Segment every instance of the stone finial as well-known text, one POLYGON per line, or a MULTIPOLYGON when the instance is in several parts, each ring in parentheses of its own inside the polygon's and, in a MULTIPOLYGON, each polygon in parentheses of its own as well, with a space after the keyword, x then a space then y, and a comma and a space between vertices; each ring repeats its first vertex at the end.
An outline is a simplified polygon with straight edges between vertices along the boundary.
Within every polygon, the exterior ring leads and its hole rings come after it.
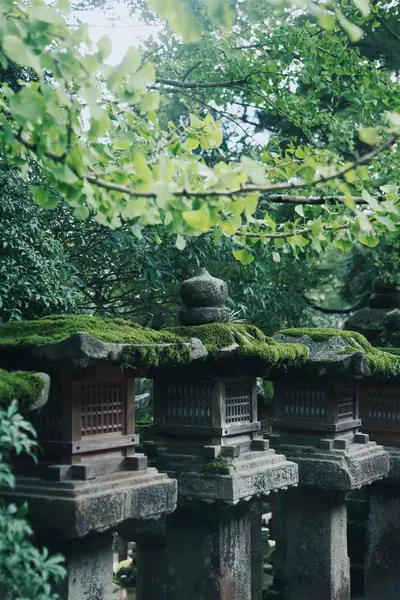
POLYGON ((180 295, 184 305, 181 309, 179 315, 179 320, 182 325, 198 325, 216 322, 225 322, 229 320, 230 310, 224 306, 228 296, 228 287, 225 281, 214 277, 209 274, 207 270, 203 268, 198 275, 183 282, 180 288, 180 295))
POLYGON ((390 309, 400 308, 400 295, 399 291, 394 284, 382 277, 378 277, 374 279, 372 286, 373 293, 369 299, 368 303, 371 308, 390 309))

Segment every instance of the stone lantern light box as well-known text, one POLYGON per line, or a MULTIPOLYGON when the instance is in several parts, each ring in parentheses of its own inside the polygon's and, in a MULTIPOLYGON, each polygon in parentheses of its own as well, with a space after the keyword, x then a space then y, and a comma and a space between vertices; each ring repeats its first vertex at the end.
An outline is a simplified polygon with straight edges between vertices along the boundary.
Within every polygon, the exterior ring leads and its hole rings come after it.
POLYGON ((13 364, 24 369, 39 369, 48 373, 51 378, 51 388, 48 402, 40 410, 32 414, 31 421, 37 432, 42 452, 40 456, 41 477, 58 480, 67 478, 88 479, 118 470, 138 470, 147 468, 147 458, 134 452, 140 437, 135 432, 135 419, 134 400, 135 378, 157 364, 175 364, 179 355, 181 361, 192 357, 190 342, 185 343, 172 334, 147 330, 127 321, 74 315, 62 317, 50 317, 38 321, 9 323, 0 327, 0 364, 8 367, 13 364))
POLYGON ((399 369, 400 361, 373 347, 358 333, 336 330, 306 330, 283 330, 274 337, 279 341, 296 341, 306 344, 310 351, 310 361, 293 370, 290 379, 281 374, 276 376, 273 415, 272 420, 274 435, 280 437, 283 443, 297 443, 306 442, 323 449, 346 449, 351 442, 368 443, 370 436, 358 432, 361 426, 360 409, 360 396, 361 382, 374 374, 395 372, 399 369))

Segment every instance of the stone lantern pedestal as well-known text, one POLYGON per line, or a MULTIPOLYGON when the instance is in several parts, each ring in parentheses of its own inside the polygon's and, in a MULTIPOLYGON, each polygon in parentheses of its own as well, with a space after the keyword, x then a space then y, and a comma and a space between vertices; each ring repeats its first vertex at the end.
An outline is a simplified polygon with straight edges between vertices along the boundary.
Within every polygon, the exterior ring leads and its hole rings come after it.
POLYGON ((369 372, 370 366, 359 338, 352 339, 348 332, 343 338, 340 331, 289 330, 274 337, 279 341, 304 343, 310 350, 309 361, 295 369, 289 374, 276 372, 269 375, 275 382, 274 408, 270 438, 270 444, 299 466, 299 488, 288 492, 280 501, 281 509, 278 518, 284 519, 285 539, 277 539, 277 546, 284 545, 279 551, 285 562, 286 582, 279 581, 280 593, 286 600, 308 600, 313 597, 328 600, 350 600, 350 567, 347 549, 347 515, 345 499, 346 492, 374 482, 387 475, 389 468, 389 457, 382 447, 369 440, 369 436, 360 432, 358 380, 369 372))
MULTIPOLYGON (((0 364, 9 367, 12 362, 21 368, 45 371, 50 375, 51 385, 47 402, 38 411, 29 413, 29 418, 37 429, 39 442, 43 449, 37 468, 16 458, 14 466, 17 475, 15 489, 2 492, 3 497, 17 503, 28 502, 29 518, 40 540, 44 538, 48 548, 65 554, 68 573, 59 590, 62 600, 112 600, 112 533, 126 522, 135 523, 160 517, 175 510, 177 497, 177 481, 147 466, 147 457, 134 451, 139 438, 135 433, 134 402, 134 377, 155 364, 174 365, 178 362, 177 351, 189 351, 189 357, 206 354, 199 343, 193 349, 190 341, 184 342, 170 334, 161 334, 159 344, 154 341, 158 334, 126 322, 94 319, 101 337, 121 338, 122 343, 104 341, 82 330, 71 331, 77 318, 57 317, 50 320, 0 325, 0 364), (43 344, 23 342, 17 330, 26 327, 35 341, 43 335, 43 344), (51 336, 65 338, 45 343, 50 328, 51 336), (141 342, 134 343, 137 335, 141 342)), ((78 326, 93 329, 93 317, 78 317, 78 326)))

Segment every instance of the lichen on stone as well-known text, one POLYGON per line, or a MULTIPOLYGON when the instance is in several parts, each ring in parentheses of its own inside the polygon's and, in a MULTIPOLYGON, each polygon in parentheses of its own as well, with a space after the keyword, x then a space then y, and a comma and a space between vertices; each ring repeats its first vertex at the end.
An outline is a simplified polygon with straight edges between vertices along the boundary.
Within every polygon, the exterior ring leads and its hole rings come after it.
POLYGON ((174 327, 167 330, 172 333, 183 337, 200 339, 209 353, 209 358, 216 361, 221 358, 225 351, 231 350, 233 355, 258 359, 268 366, 291 366, 306 361, 308 356, 308 348, 302 344, 292 343, 278 343, 274 339, 267 337, 256 326, 231 323, 214 323, 202 325, 174 327))
POLYGON ((326 342, 338 338, 347 344, 337 349, 336 353, 338 357, 357 353, 361 353, 365 358, 367 366, 371 374, 387 376, 396 376, 400 375, 400 361, 397 357, 372 346, 360 333, 351 331, 328 328, 323 329, 315 328, 282 329, 277 336, 293 339, 307 337, 314 342, 326 342))
POLYGON ((43 379, 34 373, 18 371, 6 371, 0 368, 0 402, 7 402, 16 399, 22 402, 25 401, 30 402, 35 400, 42 392, 45 385, 43 379))

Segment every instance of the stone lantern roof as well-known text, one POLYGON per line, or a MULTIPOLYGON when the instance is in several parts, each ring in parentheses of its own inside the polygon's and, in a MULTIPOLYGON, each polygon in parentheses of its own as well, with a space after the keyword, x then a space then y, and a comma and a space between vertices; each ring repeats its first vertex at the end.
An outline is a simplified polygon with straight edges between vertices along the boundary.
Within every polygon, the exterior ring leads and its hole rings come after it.
POLYGON ((306 360, 293 366, 297 372, 301 371, 305 374, 310 374, 318 376, 331 376, 340 375, 353 378, 373 377, 394 378, 400 376, 400 358, 374 347, 359 333, 334 329, 300 328, 283 330, 277 333, 273 339, 280 343, 297 343, 307 347, 309 354, 306 360))
POLYGON ((165 331, 160 332, 142 327, 134 322, 122 319, 102 318, 89 315, 58 315, 32 321, 13 321, 0 326, 0 365, 6 368, 18 367, 25 369, 41 369, 45 365, 50 368, 61 366, 75 368, 82 368, 106 362, 144 370, 162 365, 166 366, 186 364, 192 360, 206 356, 207 352, 199 340, 183 339, 173 333, 165 331))

